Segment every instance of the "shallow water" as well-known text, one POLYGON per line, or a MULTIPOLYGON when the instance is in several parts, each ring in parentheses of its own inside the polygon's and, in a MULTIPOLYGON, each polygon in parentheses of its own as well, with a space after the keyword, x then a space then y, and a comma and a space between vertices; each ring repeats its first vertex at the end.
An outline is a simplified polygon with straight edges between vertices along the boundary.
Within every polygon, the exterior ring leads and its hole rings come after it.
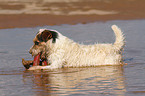
POLYGON ((21 58, 24 58, 28 60, 33 59, 28 52, 29 49, 33 44, 32 40, 33 38, 41 27, 31 28, 4 29, 0 30, 0 96, 19 96, 23 94, 23 96, 40 96, 53 95, 51 96, 60 95, 74 95, 78 96, 78 95, 82 96, 86 95, 101 96, 132 96, 144 96, 145 94, 145 52, 145 37, 144 39, 145 33, 145 20, 132 20, 130 21, 117 21, 99 22, 91 23, 83 25, 83 24, 72 25, 50 26, 44 26, 43 28, 53 29, 57 30, 66 36, 72 39, 77 42, 87 44, 92 44, 96 42, 103 43, 114 43, 114 34, 110 28, 112 24, 116 24, 123 30, 126 37, 126 44, 124 52, 124 61, 129 64, 122 66, 102 66, 98 67, 78 68, 66 68, 53 71, 46 71, 42 72, 38 71, 34 72, 30 71, 26 71, 21 62, 21 58))

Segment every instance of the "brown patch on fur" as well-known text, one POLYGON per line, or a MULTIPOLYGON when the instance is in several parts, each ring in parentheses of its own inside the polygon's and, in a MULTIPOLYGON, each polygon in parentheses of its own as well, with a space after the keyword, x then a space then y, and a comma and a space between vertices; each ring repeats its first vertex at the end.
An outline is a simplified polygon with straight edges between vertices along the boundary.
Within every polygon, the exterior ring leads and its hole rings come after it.
POLYGON ((44 42, 46 42, 53 37, 52 36, 52 35, 50 31, 46 30, 42 32, 41 37, 44 42))

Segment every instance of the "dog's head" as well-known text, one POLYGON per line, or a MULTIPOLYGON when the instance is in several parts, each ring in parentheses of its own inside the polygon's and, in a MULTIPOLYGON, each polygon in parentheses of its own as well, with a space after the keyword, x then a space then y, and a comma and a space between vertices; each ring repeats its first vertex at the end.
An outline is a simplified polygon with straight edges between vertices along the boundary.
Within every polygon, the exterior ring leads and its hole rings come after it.
POLYGON ((30 49, 29 53, 33 55, 31 56, 35 56, 40 53, 41 53, 41 57, 44 58, 46 55, 46 50, 48 50, 48 45, 47 47, 48 43, 55 43, 57 38, 58 38, 58 34, 57 31, 53 30, 40 29, 39 31, 33 40, 34 44, 30 49))

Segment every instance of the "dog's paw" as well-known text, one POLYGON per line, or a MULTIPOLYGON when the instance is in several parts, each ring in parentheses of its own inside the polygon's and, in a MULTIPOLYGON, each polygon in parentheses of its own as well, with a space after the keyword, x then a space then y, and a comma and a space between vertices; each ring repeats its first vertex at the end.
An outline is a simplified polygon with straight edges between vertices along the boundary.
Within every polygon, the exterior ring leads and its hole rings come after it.
POLYGON ((42 66, 42 68, 40 69, 47 70, 51 70, 58 69, 58 67, 46 66, 42 66))
POLYGON ((52 69, 52 67, 50 66, 43 66, 42 69, 45 70, 52 69))
POLYGON ((29 70, 39 70, 43 69, 43 66, 33 66, 28 69, 29 70))

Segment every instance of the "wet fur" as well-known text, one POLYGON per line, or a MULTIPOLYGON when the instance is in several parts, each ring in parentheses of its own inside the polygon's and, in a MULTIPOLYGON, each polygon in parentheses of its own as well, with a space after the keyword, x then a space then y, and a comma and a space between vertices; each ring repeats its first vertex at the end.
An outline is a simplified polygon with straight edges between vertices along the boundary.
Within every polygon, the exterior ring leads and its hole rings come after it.
POLYGON ((79 44, 70 39, 65 36, 64 36, 55 30, 51 30, 41 29, 34 39, 34 41, 33 39, 34 44, 30 50, 30 52, 32 55, 36 55, 41 52, 43 53, 42 58, 43 56, 43 55, 47 57, 47 59, 50 63, 50 65, 48 66, 34 66, 29 69, 29 70, 44 69, 53 69, 65 67, 85 67, 90 66, 109 65, 120 65, 122 62, 122 50, 125 44, 124 40, 124 36, 121 30, 115 25, 113 25, 112 28, 115 34, 116 38, 114 44, 103 44, 85 45, 79 44), (39 42, 39 44, 35 43, 38 42, 39 42))

